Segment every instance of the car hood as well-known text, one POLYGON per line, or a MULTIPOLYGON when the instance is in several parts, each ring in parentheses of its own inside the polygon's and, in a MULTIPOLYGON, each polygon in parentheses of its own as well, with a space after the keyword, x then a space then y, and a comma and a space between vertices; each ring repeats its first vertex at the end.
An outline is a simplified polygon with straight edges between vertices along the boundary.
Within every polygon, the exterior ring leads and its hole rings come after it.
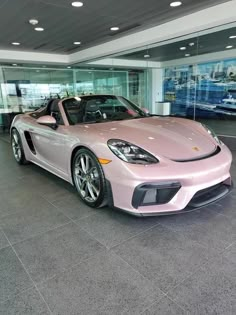
POLYGON ((155 116, 154 117, 110 122, 86 125, 92 133, 101 136, 106 141, 110 139, 121 139, 136 145, 148 151, 156 156, 162 156, 174 160, 185 160, 201 158, 214 152, 216 148, 216 145, 214 141, 201 126, 201 125, 193 121, 185 119, 168 117, 166 118, 155 116))

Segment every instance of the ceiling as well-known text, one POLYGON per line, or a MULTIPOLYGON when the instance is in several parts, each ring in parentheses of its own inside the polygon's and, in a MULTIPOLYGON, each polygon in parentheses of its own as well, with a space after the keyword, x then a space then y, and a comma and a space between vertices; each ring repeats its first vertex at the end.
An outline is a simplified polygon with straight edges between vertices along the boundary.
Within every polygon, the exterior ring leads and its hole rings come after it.
POLYGON ((80 8, 75 8, 71 6, 72 0, 0 0, 0 49, 67 54, 98 44, 106 42, 116 38, 158 25, 205 8, 229 1, 225 0, 183 0, 183 5, 177 8, 170 8, 170 0, 80 0, 85 4, 80 8), (40 22, 38 26, 42 27, 46 30, 42 32, 35 32, 34 27, 27 22, 32 18, 36 18, 40 22), (117 32, 111 32, 109 28, 113 26, 117 26, 121 29, 117 32), (21 42, 20 46, 14 46, 10 44, 13 42, 21 42), (77 46, 72 43, 75 41, 82 41, 81 45, 77 46))
POLYGON ((187 58, 184 54, 189 54, 192 56, 199 55, 227 50, 229 50, 225 48, 228 46, 232 46, 236 49, 236 39, 229 39, 230 36, 236 36, 236 27, 231 28, 201 36, 189 38, 184 40, 180 40, 173 43, 160 46, 149 49, 144 49, 131 53, 120 56, 118 58, 130 59, 135 60, 142 60, 155 61, 162 62, 176 59, 187 58), (146 54, 150 55, 150 58, 144 58, 145 53, 146 54), (186 47, 186 50, 180 50, 181 47, 186 47), (195 44, 192 46, 188 45, 191 43, 195 44))

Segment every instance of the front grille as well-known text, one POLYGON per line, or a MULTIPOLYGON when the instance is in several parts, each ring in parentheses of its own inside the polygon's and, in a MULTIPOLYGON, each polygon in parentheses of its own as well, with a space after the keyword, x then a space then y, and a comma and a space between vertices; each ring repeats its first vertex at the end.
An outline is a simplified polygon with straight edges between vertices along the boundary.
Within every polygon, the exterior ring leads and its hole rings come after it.
POLYGON ((220 183, 218 184, 205 189, 198 191, 191 200, 189 204, 188 203, 188 207, 195 208, 201 207, 205 205, 213 202, 221 198, 226 195, 229 191, 230 190, 230 186, 224 184, 224 183, 220 183))

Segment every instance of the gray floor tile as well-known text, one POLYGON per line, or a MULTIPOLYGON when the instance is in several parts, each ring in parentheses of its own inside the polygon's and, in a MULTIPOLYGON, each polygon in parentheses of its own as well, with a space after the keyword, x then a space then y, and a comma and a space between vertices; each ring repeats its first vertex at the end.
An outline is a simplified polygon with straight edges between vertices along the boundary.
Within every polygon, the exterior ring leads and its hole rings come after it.
POLYGON ((171 215, 169 216, 160 216, 158 222, 161 224, 178 231, 182 231, 182 228, 186 226, 193 227, 197 225, 205 224, 207 222, 211 222, 220 212, 221 214, 222 209, 220 205, 211 205, 213 206, 209 206, 190 212, 184 213, 171 215))
POLYGON ((22 210, 34 208, 38 208, 42 205, 43 208, 46 203, 46 201, 42 198, 34 191, 34 187, 31 186, 31 188, 23 186, 21 180, 16 180, 15 182, 16 184, 11 186, 9 185, 4 185, 4 188, 1 188, 0 195, 1 199, 0 214, 0 218, 2 218, 8 215, 13 214, 14 214, 21 211, 22 210))
POLYGON ((63 196, 65 197, 72 196, 77 193, 76 192, 72 185, 65 181, 43 170, 43 174, 42 171, 38 166, 37 171, 37 173, 29 176, 24 176, 26 177, 22 178, 22 182, 27 189, 30 189, 30 186, 33 185, 35 190, 37 194, 43 197, 47 200, 51 202, 56 201, 62 197, 63 196))
MULTIPOLYGON (((11 247, 8 247, 0 250, 0 303, 10 298, 19 293, 23 290, 29 288, 33 286, 33 284, 16 255, 15 254, 11 247)), ((0 307, 1 310, 1 304, 0 307)))
POLYGON ((3 232, 0 227, 0 249, 1 249, 10 245, 3 232))
POLYGON ((3 217, 0 221, 0 225, 2 229, 8 238, 11 243, 18 242, 34 236, 40 233, 42 233, 62 225, 70 221, 69 219, 59 212, 55 207, 48 203, 44 200, 40 200, 40 204, 31 207, 27 206, 26 209, 19 211, 16 213, 3 217))
POLYGON ((63 271, 71 266, 78 264, 82 261, 87 259, 104 249, 102 245, 92 238, 86 232, 82 230, 74 223, 70 223, 66 225, 53 230, 41 235, 19 243, 14 246, 17 253, 33 279, 36 282, 43 281, 63 271))
POLYGON ((162 296, 158 289, 149 281, 141 276, 122 260, 114 254, 108 253, 98 255, 62 274, 58 277, 47 281, 40 290, 50 308, 54 314, 93 314, 99 315, 132 314, 137 315, 144 311, 152 303, 159 300, 162 296))
POLYGON ((145 311, 142 315, 187 315, 187 312, 185 311, 174 302, 169 299, 168 297, 163 297, 159 302, 152 305, 149 309, 145 311))
POLYGON ((97 213, 98 211, 102 211, 102 209, 96 209, 89 207, 82 202, 79 198, 76 192, 75 191, 73 195, 66 196, 59 198, 55 201, 52 202, 60 211, 73 220, 75 220, 79 218, 83 218, 97 213))
POLYGON ((50 313, 46 305, 40 296, 36 289, 31 289, 18 295, 14 298, 6 301, 0 305, 0 315, 50 315, 50 313))
MULTIPOLYGON (((189 239, 196 241, 203 245, 207 248, 211 250, 219 251, 220 252, 236 240, 236 218, 229 218, 220 214, 217 214, 217 212, 210 212, 203 209, 197 212, 190 213, 181 217, 180 216, 176 216, 161 218, 160 223, 167 227, 172 229, 177 232, 189 239)), ((222 209, 218 206, 217 211, 222 209)))
POLYGON ((133 267, 150 280, 154 281, 159 288, 165 291, 181 282, 204 263, 212 256, 212 253, 203 246, 192 240, 163 226, 159 225, 116 247, 113 250, 133 267))
POLYGON ((173 299, 182 307, 192 314, 197 314, 231 315, 236 314, 236 253, 235 248, 231 248, 225 255, 218 256, 211 260, 205 265, 201 267, 199 271, 186 280, 180 285, 174 289, 169 293, 172 299, 173 299))
POLYGON ((223 199, 218 202, 219 205, 221 205, 221 213, 224 215, 228 216, 229 218, 234 217, 236 218, 236 190, 234 190, 231 195, 230 195, 223 199))
POLYGON ((107 209, 98 209, 97 214, 81 220, 77 220, 76 223, 81 227, 87 231, 108 248, 110 248, 128 239, 129 238, 142 232, 153 226, 157 225, 158 217, 141 218, 132 216, 124 213, 120 211, 106 208, 107 209))

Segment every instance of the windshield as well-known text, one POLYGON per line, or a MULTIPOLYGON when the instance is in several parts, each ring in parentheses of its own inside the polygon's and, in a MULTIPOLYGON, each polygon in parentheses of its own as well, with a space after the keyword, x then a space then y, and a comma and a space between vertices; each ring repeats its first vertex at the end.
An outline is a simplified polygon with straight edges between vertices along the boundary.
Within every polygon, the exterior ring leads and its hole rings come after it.
POLYGON ((110 95, 93 95, 89 96, 77 97, 68 99, 63 102, 64 109, 70 124, 91 123, 95 123, 112 121, 138 118, 147 117, 147 114, 143 111, 136 105, 124 98, 110 95))

